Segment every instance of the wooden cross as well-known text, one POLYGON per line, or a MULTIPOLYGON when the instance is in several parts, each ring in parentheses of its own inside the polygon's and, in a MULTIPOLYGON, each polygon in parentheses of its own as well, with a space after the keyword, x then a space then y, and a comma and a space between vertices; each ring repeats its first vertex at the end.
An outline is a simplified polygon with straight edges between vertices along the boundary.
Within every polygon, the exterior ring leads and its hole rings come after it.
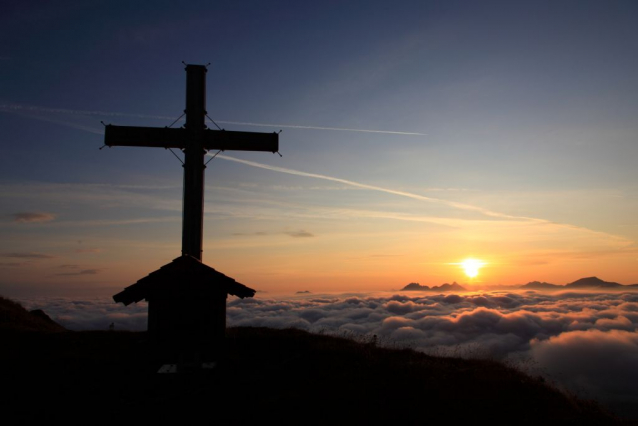
POLYGON ((105 129, 105 146, 120 146, 176 148, 185 153, 184 169, 182 254, 187 254, 202 261, 202 246, 203 226, 205 154, 210 150, 226 150, 278 152, 278 133, 266 133, 212 130, 205 125, 206 111, 206 66, 187 64, 186 69, 187 76, 186 93, 186 122, 184 128, 162 128, 121 126, 107 125, 105 129))

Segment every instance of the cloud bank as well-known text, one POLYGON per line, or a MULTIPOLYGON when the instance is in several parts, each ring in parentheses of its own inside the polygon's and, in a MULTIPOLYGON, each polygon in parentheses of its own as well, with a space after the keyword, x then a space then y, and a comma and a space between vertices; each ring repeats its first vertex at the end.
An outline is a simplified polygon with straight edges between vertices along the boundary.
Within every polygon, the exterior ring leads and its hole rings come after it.
MULTIPOLYGON (((116 330, 128 330, 139 331, 146 330, 147 322, 147 302, 142 302, 125 307, 114 303, 111 298, 76 299, 56 297, 57 298, 16 298, 24 307, 30 310, 37 309, 42 309, 53 319, 68 329, 77 331, 88 330, 108 330, 110 324, 114 323, 116 330)), ((62 265, 74 269, 75 265, 62 265)))
POLYGON ((50 213, 42 212, 19 212, 11 215, 13 217, 13 221, 19 223, 38 223, 47 222, 51 221, 55 219, 55 215, 50 213))
MULTIPOLYGON (((229 299, 227 311, 228 326, 261 326, 277 328, 294 327, 310 331, 343 334, 368 338, 375 334, 380 344, 395 347, 408 347, 431 354, 459 356, 484 356, 515 363, 523 362, 532 374, 541 374, 567 388, 612 404, 634 406, 638 401, 638 293, 627 292, 614 294, 566 292, 550 294, 528 291, 524 292, 496 292, 445 294, 412 293, 408 294, 377 293, 300 295, 284 298, 229 299)), ((31 309, 42 309, 70 329, 106 329, 112 321, 117 329, 143 330, 146 326, 146 305, 142 303, 124 308, 108 299, 97 299, 80 301, 65 299, 23 299, 23 303, 31 309)))

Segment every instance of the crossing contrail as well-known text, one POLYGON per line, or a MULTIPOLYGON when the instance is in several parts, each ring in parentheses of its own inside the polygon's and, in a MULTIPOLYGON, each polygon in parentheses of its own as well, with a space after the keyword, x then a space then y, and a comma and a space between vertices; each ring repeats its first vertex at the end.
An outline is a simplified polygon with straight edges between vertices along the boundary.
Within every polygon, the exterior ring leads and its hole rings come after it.
POLYGON ((367 133, 374 133, 391 134, 402 135, 423 136, 428 135, 424 133, 413 132, 393 131, 381 130, 359 129, 330 127, 312 126, 277 124, 254 123, 248 122, 224 121, 216 120, 217 123, 239 125, 254 126, 277 127, 300 129, 325 130, 336 131, 362 132, 367 133))
POLYGON ((240 163, 259 168, 293 175, 313 178, 331 181, 345 184, 350 186, 397 195, 423 201, 441 204, 464 210, 473 211, 492 217, 507 219, 520 220, 538 222, 547 222, 541 219, 518 216, 514 216, 492 211, 484 208, 463 203, 434 198, 412 193, 357 182, 330 176, 274 166, 256 162, 240 159, 223 154, 220 154, 215 157, 226 160, 240 163))
MULTIPOLYGON (((92 127, 55 118, 49 116, 39 115, 35 115, 27 113, 21 110, 12 110, 11 112, 19 116, 42 121, 49 122, 85 131, 96 134, 104 134, 104 130, 99 127, 92 127)), ((0 111, 6 111, 1 104, 0 106, 0 111)))
MULTIPOLYGON (((75 110, 59 108, 53 108, 12 104, 0 104, 0 111, 19 113, 51 113, 73 115, 95 116, 106 117, 126 117, 141 118, 161 120, 173 120, 176 118, 169 116, 115 112, 80 110, 75 110)), ((215 120, 216 123, 247 126, 266 127, 318 130, 336 131, 368 133, 388 134, 410 136, 426 136, 426 133, 383 130, 346 128, 317 126, 309 126, 289 124, 281 124, 261 123, 237 121, 215 120)))
MULTIPOLYGON (((331 181, 359 188, 387 193, 423 201, 440 204, 459 209, 469 211, 473 211, 484 215, 490 217, 513 221, 524 222, 533 225, 550 226, 577 231, 585 232, 590 234, 599 235, 612 239, 623 244, 633 244, 633 242, 622 237, 602 231, 598 231, 583 227, 566 223, 561 223, 539 218, 511 215, 494 211, 473 205, 429 197, 418 194, 376 186, 330 176, 274 166, 247 160, 240 159, 223 154, 219 154, 214 158, 218 158, 259 168, 287 174, 331 181)), ((207 154, 211 156, 214 154, 207 154)))

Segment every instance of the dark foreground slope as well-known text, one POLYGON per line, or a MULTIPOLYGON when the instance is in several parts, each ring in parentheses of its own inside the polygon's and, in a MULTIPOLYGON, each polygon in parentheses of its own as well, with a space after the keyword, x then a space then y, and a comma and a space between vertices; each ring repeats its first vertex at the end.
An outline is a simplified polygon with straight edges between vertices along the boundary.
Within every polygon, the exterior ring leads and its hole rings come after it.
POLYGON ((37 331, 52 332, 65 331, 65 328, 55 322, 41 310, 28 311, 18 303, 6 298, 0 296, 0 332, 15 331, 37 331))
POLYGON ((390 350, 335 337, 311 334, 297 330, 277 330, 261 328, 234 328, 227 332, 228 360, 219 368, 200 374, 157 374, 160 363, 153 357, 145 340, 145 333, 111 332, 0 332, 3 389, 6 393, 1 402, 3 424, 33 424, 60 419, 69 424, 262 424, 268 420, 283 424, 428 424, 442 422, 453 424, 481 419, 498 424, 619 424, 594 403, 569 398, 538 380, 494 362, 431 357, 408 350, 390 350))

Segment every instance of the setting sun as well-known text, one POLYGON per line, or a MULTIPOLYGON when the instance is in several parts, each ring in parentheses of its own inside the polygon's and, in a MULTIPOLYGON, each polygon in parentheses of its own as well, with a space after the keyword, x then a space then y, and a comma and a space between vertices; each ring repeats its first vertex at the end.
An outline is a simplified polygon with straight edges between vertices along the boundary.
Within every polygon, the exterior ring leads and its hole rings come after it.
POLYGON ((479 272, 479 269, 485 265, 485 263, 479 260, 471 258, 468 258, 461 262, 460 264, 463 269, 465 273, 469 278, 473 278, 477 276, 479 272))

